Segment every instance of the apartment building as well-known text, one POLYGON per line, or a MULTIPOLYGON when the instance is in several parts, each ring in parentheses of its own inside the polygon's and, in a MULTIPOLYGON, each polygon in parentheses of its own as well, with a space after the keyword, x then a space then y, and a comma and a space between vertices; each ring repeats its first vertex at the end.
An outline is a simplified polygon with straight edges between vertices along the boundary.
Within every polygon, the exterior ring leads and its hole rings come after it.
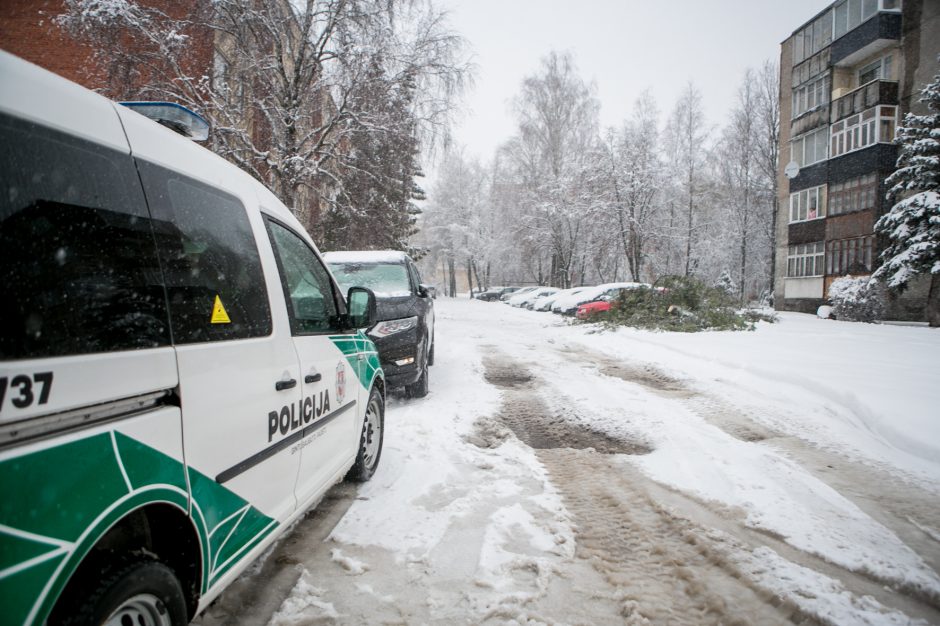
MULTIPOLYGON (((837 0, 799 28, 781 44, 780 83, 780 152, 775 291, 777 309, 811 312, 825 302, 831 282, 843 275, 864 276, 875 271, 882 246, 873 230, 876 220, 891 207, 885 199, 885 179, 895 168, 899 147, 893 144, 896 128, 906 112, 924 113, 918 91, 940 71, 940 0, 837 0)), ((923 319, 928 281, 917 281, 902 295, 891 294, 890 316, 897 319, 923 319)))

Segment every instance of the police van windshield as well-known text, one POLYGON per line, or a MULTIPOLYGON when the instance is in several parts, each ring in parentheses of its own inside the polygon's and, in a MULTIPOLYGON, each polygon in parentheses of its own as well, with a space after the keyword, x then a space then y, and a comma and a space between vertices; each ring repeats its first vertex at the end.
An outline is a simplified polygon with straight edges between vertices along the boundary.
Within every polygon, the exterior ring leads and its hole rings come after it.
POLYGON ((401 264, 357 262, 353 263, 344 263, 330 264, 331 269, 344 291, 354 286, 368 287, 379 297, 406 296, 411 294, 411 290, 406 266, 401 264))

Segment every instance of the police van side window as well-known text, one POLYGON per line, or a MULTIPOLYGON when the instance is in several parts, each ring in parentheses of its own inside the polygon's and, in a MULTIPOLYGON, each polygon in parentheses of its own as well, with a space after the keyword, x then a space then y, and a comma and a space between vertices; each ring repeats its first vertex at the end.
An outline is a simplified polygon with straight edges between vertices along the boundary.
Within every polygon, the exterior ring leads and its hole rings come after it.
POLYGON ((0 286, 0 359, 22 359, 85 354, 166 346, 170 341, 167 308, 149 215, 131 156, 34 124, 0 114, 0 286))
POLYGON ((271 317, 260 258, 245 208, 238 199, 218 189, 151 163, 138 160, 138 167, 153 218, 153 227, 165 278, 173 341, 178 344, 220 341, 265 336, 271 333, 271 317))
POLYGON ((278 264, 291 323, 292 335, 301 335, 336 331, 337 309, 331 281, 327 272, 312 250, 301 237, 277 222, 266 218, 266 224, 278 264))

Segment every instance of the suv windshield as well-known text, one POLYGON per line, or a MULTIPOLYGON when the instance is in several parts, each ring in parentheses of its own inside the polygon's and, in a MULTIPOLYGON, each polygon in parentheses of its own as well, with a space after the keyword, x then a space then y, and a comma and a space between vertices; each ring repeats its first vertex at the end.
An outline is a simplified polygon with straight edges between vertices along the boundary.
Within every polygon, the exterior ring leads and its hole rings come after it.
POLYGON ((406 296, 411 294, 411 290, 406 266, 395 263, 371 263, 355 262, 330 264, 331 269, 344 291, 354 286, 368 287, 378 296, 406 296))

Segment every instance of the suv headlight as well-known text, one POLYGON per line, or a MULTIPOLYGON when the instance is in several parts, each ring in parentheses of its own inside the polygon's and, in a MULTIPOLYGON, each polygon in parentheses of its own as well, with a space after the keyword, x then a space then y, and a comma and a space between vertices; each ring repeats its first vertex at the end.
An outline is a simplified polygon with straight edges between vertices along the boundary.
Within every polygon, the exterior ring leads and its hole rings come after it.
POLYGON ((377 324, 368 334, 378 338, 383 338, 393 334, 409 330, 417 326, 418 316, 413 317, 382 321, 377 324))

